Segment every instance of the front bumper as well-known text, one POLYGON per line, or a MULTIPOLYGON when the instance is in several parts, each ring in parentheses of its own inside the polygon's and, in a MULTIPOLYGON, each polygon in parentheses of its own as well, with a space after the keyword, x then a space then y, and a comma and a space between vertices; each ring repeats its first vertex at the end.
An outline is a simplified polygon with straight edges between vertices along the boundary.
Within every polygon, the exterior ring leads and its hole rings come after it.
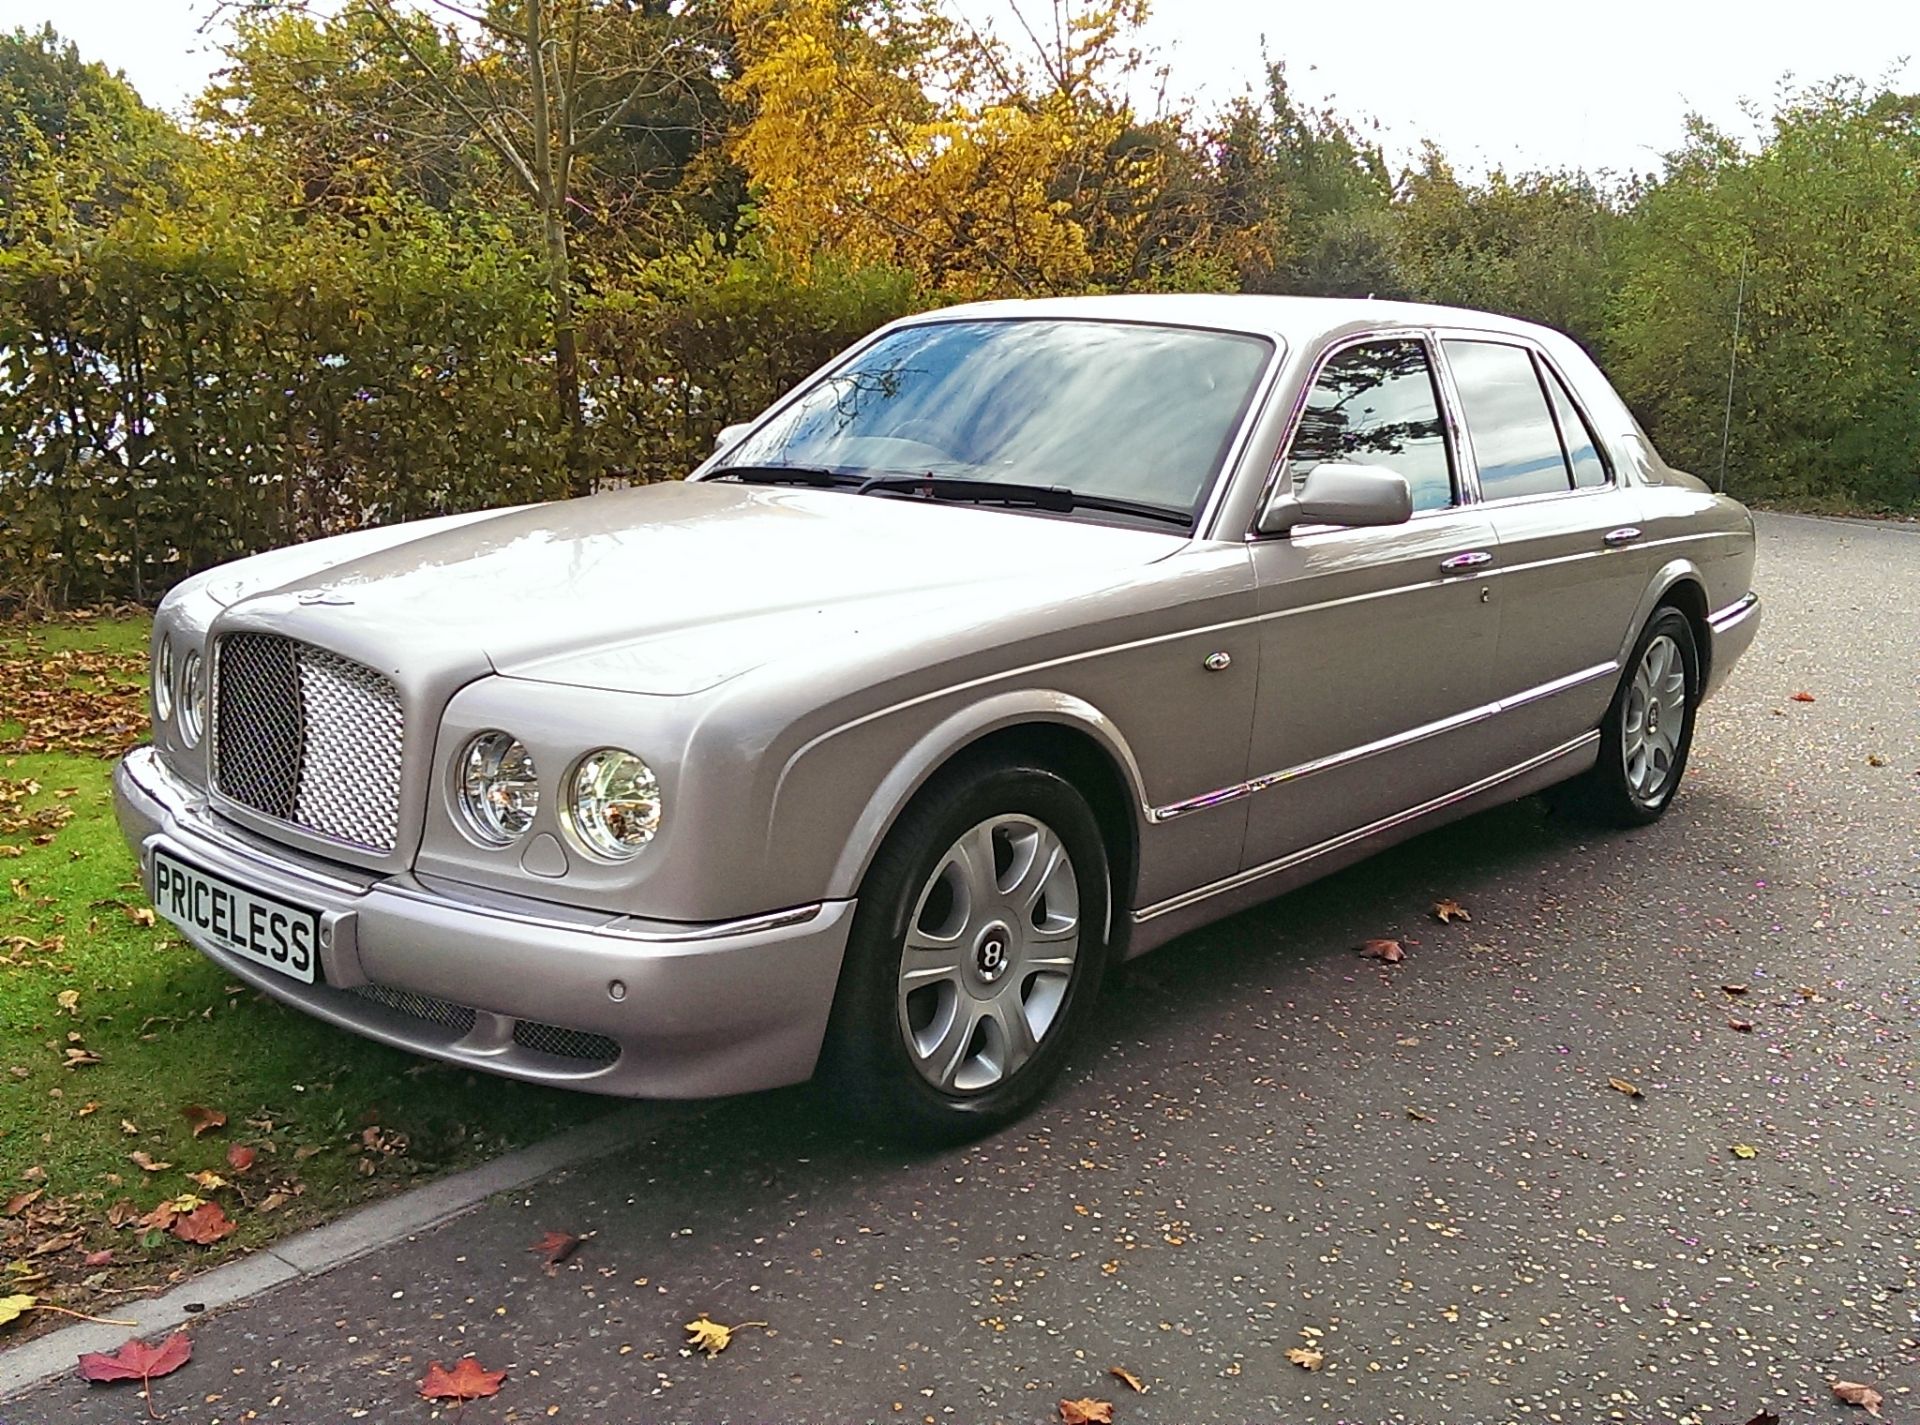
POLYGON ((114 775, 116 811, 150 892, 154 847, 228 881, 321 912, 320 983, 305 985, 185 931, 181 933, 226 972, 272 996, 355 1033, 428 1056, 525 1080, 610 1094, 670 1098, 706 1097, 794 1083, 810 1077, 821 1045, 852 917, 852 901, 831 901, 735 922, 693 925, 617 917, 410 876, 376 876, 294 852, 213 816, 201 795, 171 775, 151 748, 140 748, 122 760, 114 775))

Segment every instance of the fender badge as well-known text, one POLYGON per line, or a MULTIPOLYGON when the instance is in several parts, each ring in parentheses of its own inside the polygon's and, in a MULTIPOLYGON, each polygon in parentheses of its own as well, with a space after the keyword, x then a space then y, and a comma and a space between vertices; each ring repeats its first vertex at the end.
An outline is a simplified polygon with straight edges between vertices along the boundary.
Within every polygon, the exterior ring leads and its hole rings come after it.
POLYGON ((306 606, 319 605, 353 605, 354 599, 329 590, 306 590, 296 594, 296 602, 306 606))

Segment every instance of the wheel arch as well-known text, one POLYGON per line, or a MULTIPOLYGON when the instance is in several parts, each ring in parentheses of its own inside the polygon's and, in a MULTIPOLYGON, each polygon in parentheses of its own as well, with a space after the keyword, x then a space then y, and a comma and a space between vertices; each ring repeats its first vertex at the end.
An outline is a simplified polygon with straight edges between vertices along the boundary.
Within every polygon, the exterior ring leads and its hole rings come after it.
POLYGON ((1087 799, 1104 834, 1113 874, 1111 942, 1123 937, 1138 870, 1145 792, 1139 766, 1123 734, 1104 713, 1080 697, 1056 692, 1007 692, 955 712, 927 731, 881 780, 854 825, 832 870, 832 895, 853 897, 880 847, 907 808, 939 777, 973 759, 1029 757, 1061 774, 1087 799))
POLYGON ((1709 609, 1705 575, 1691 559, 1681 558, 1664 563, 1651 580, 1621 645, 1618 663, 1624 668, 1635 644, 1647 623, 1661 607, 1674 607, 1686 617, 1693 632, 1699 666, 1700 686, 1707 686, 1712 660, 1712 633, 1708 618, 1709 609))

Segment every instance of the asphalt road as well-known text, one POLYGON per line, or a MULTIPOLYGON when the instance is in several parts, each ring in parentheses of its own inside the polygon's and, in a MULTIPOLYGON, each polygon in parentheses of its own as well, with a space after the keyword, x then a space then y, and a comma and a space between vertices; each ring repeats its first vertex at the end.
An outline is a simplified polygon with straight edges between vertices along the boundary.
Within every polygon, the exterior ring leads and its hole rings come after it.
MULTIPOLYGON (((970 1150, 912 1158, 847 1139, 804 1090, 733 1101, 663 1124, 652 1140, 363 1261, 197 1323, 194 1363, 155 1389, 166 1418, 214 1422, 421 1421, 433 1413, 414 1389, 428 1362, 469 1353, 510 1374, 499 1396, 467 1406, 461 1421, 1012 1421, 1052 1420, 1061 1397, 1111 1398, 1116 1422, 1744 1422, 1765 1408, 1792 1422, 1864 1418, 1828 1393, 1836 1377, 1876 1386, 1894 1422, 1920 1417, 1920 530, 1768 516, 1759 581, 1769 609, 1759 643, 1702 719, 1687 789, 1660 826, 1631 834, 1592 835, 1529 802, 1481 816, 1164 949, 1134 967, 1066 1081, 1031 1122, 970 1150), (703 1312, 722 1322, 762 1321, 712 1360, 682 1354, 682 1324, 703 1312), (598 1234, 551 1277, 526 1249, 548 1228, 598 1234), (1357 958, 1357 943, 1400 936, 1411 958, 1391 970, 1357 958), (1469 907, 1472 924, 1438 925, 1428 910, 1442 896, 1469 907), (1325 1356, 1311 1373, 1284 1355, 1310 1343, 1325 1356), (1116 1365, 1150 1387, 1138 1396, 1106 1373, 1116 1365)), ((141 1404, 128 1393, 68 1381, 0 1408, 6 1425, 132 1420, 141 1404)))

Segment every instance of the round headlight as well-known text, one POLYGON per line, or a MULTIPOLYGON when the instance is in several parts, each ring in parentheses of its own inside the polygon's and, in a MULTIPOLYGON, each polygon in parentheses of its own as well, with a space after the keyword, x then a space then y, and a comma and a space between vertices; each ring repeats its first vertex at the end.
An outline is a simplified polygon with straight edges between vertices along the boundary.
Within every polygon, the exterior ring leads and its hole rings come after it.
POLYGON ((163 636, 152 673, 152 693, 156 721, 165 722, 172 716, 174 701, 174 658, 170 635, 163 636))
POLYGON ((179 715, 178 726, 182 740, 189 749, 198 744, 204 727, 207 698, 207 690, 201 655, 197 650, 189 650, 182 663, 178 695, 179 715))
POLYGON ((467 746, 459 765, 459 799, 471 833, 489 845, 505 846, 523 835, 532 824, 539 804, 539 786, 533 757, 524 745, 504 732, 490 731, 475 737, 467 746))
POLYGON ((589 850, 616 860, 634 855, 650 841, 658 831, 662 816, 662 798, 658 779, 645 762, 633 754, 617 749, 602 749, 586 755, 576 766, 568 785, 568 819, 576 835, 589 850))

